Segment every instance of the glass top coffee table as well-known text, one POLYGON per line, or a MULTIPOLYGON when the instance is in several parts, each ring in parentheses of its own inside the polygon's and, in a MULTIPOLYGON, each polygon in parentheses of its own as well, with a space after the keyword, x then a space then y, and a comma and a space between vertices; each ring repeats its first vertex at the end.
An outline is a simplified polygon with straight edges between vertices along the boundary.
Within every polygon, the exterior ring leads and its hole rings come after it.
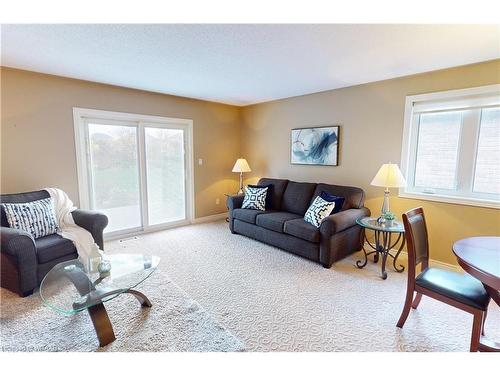
POLYGON ((107 313, 103 303, 112 299, 124 293, 132 294, 136 297, 143 307, 151 307, 152 305, 148 298, 142 293, 133 289, 146 280, 156 269, 160 261, 160 257, 137 254, 113 254, 115 255, 104 255, 105 267, 101 267, 101 272, 86 272, 84 265, 77 259, 60 263, 53 267, 42 280, 39 292, 43 303, 59 313, 71 315, 84 310, 88 311, 98 337, 100 346, 104 346, 115 340, 113 329, 107 313))

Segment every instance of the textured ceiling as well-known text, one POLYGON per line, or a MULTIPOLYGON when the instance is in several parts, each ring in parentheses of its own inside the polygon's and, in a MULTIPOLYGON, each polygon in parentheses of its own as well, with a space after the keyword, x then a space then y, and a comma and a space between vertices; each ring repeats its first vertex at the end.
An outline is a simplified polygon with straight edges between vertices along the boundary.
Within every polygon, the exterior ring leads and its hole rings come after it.
POLYGON ((240 105, 245 105, 444 68, 500 58, 500 27, 496 25, 243 25, 223 25, 197 24, 189 25, 92 24, 88 25, 2 25, 2 65, 22 69, 170 94, 240 105))

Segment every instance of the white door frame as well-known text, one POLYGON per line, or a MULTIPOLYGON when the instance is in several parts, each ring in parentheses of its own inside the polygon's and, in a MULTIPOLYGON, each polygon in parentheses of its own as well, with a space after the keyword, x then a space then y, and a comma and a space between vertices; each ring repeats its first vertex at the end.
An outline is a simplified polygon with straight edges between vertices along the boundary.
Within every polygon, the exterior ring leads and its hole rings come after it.
POLYGON ((110 123, 120 121, 120 125, 127 125, 137 127, 138 131, 138 151, 140 179, 140 192, 143 222, 142 227, 119 231, 105 235, 106 240, 119 238, 139 233, 159 230, 191 223, 194 219, 194 199, 193 136, 193 120, 167 117, 118 112, 84 108, 74 107, 73 112, 76 156, 80 207, 84 209, 90 209, 88 163, 88 150, 86 128, 89 119, 110 123), (142 152, 145 127, 164 126, 166 125, 170 128, 184 129, 185 141, 185 178, 186 200, 186 219, 168 223, 149 226, 147 222, 147 196, 144 153, 142 152))

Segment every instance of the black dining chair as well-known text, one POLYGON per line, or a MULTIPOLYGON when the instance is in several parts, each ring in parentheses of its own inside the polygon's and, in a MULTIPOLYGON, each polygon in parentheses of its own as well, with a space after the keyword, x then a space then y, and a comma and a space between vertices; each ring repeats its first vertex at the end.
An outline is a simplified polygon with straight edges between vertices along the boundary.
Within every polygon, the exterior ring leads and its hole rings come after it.
POLYGON ((396 327, 402 328, 409 314, 411 308, 417 309, 423 295, 430 297, 467 312, 473 314, 473 321, 470 351, 478 351, 481 334, 484 334, 484 323, 490 298, 481 282, 468 275, 437 268, 429 267, 429 253, 428 234, 423 209, 419 207, 406 212, 403 216, 408 252, 408 273, 407 292, 404 307, 396 327), (420 273, 416 275, 416 269, 420 263, 421 267, 420 273))

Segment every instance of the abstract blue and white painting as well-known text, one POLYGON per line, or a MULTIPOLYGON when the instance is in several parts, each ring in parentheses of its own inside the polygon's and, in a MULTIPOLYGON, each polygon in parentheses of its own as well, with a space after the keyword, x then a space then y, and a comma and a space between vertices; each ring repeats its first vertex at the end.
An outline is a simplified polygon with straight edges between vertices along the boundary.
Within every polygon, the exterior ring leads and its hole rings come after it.
POLYGON ((320 127, 310 128, 292 129, 291 136, 291 164, 302 164, 317 165, 338 166, 338 160, 339 126, 330 126, 328 127, 320 127))

